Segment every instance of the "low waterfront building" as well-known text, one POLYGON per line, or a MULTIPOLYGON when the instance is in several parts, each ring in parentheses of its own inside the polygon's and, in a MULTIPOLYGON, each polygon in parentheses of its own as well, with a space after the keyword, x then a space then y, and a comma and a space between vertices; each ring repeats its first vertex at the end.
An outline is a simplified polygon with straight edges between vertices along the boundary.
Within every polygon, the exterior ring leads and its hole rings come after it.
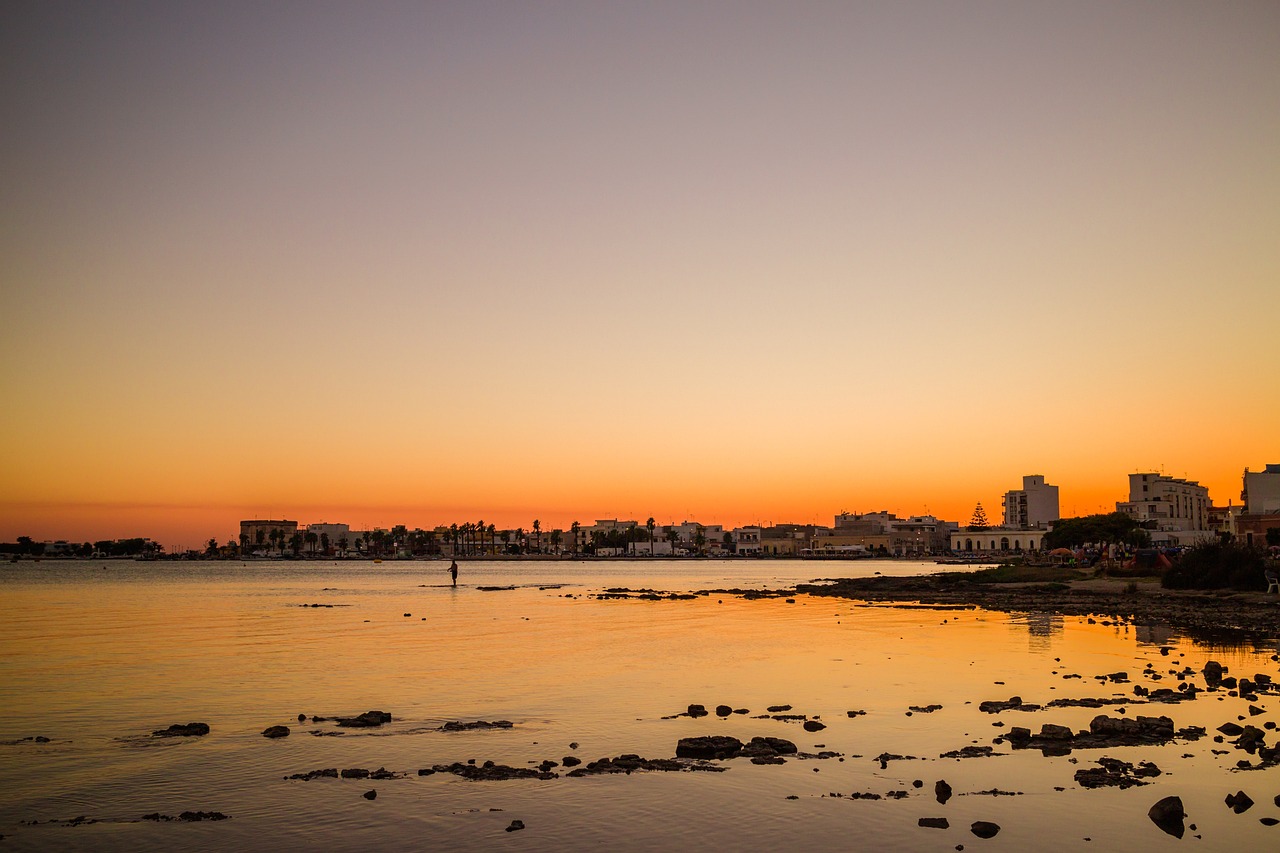
POLYGON ((956 530, 950 534, 951 550, 956 552, 985 554, 989 553, 1038 551, 1043 550, 1043 541, 1047 531, 1002 527, 990 527, 983 530, 956 530))
POLYGON ((1262 472, 1252 472, 1246 469, 1243 475, 1243 486, 1241 498, 1245 503, 1245 511, 1250 514, 1262 515, 1280 513, 1280 464, 1267 464, 1262 472))

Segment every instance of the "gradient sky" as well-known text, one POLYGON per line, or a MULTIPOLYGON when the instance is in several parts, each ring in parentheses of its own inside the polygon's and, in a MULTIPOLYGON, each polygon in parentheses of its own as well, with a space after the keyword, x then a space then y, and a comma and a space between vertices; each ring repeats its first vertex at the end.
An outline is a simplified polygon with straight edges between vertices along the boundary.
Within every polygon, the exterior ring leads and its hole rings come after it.
POLYGON ((1280 5, 1274 2, 854 3, 845 2, 67 3, 39 1, 0 6, 3 202, 0 206, 0 539, 152 535, 172 547, 234 537, 242 516, 421 526, 482 518, 505 527, 619 516, 712 522, 829 521, 834 512, 885 509, 967 520, 977 500, 997 515, 1002 494, 1033 472, 1060 486, 1065 516, 1113 508, 1136 469, 1200 479, 1216 503, 1239 502, 1240 470, 1280 460, 1280 5))

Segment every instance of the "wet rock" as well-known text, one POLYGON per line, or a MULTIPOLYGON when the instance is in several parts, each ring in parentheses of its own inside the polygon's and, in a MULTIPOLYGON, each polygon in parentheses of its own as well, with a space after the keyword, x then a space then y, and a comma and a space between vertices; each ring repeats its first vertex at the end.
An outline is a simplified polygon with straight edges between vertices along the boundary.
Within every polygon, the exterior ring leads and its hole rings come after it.
POLYGON ((918 760, 916 756, 893 754, 885 752, 875 757, 874 760, 880 763, 881 769, 887 769, 887 763, 890 761, 905 760, 918 760))
POLYGON ((689 717, 699 718, 709 715, 704 705, 696 704, 690 704, 685 712, 689 717))
POLYGON ((403 774, 398 774, 383 767, 379 767, 377 770, 373 771, 369 774, 369 778, 376 780, 380 780, 400 778, 403 774))
POLYGON ((1242 791, 1239 791, 1233 795, 1229 794, 1225 799, 1226 805, 1231 808, 1237 814, 1242 814, 1254 805, 1254 801, 1246 794, 1242 791))
POLYGON ((808 732, 817 732, 826 728, 825 724, 816 720, 806 720, 803 724, 803 729, 808 732))
POLYGON ((1280 820, 1270 817, 1259 818, 1259 822, 1264 825, 1270 827, 1275 825, 1280 824, 1280 820))
POLYGON ((219 821, 229 819, 229 816, 223 813, 215 811, 184 811, 178 816, 177 820, 187 822, 212 821, 219 821))
POLYGON ((582 759, 570 755, 562 757, 562 764, 566 767, 575 767, 582 764, 582 759))
POLYGON ((186 724, 175 724, 171 725, 166 729, 153 731, 152 735, 156 737, 195 737, 207 735, 210 731, 210 727, 206 724, 201 722, 191 722, 186 724))
POLYGON ((290 733, 290 730, 287 726, 279 725, 269 727, 262 732, 263 737, 274 739, 275 738, 287 737, 290 733))
POLYGON ((437 771, 433 768, 422 768, 417 771, 418 776, 422 777, 425 776, 434 775, 437 771))
POLYGON ((866 715, 868 711, 862 710, 850 710, 846 712, 848 718, 857 718, 855 717, 866 715))
POLYGON ((450 773, 471 781, 503 781, 515 779, 540 779, 545 780, 557 778, 557 774, 532 768, 519 768, 501 765, 489 760, 480 765, 456 762, 448 765, 440 764, 432 766, 435 772, 450 773))
POLYGON ((376 710, 370 710, 353 717, 338 717, 334 719, 340 727, 359 728, 377 727, 390 722, 392 718, 390 713, 376 710))
POLYGON ((1243 727, 1233 722, 1227 722, 1217 728, 1218 731, 1227 736, 1231 737, 1235 737, 1239 735, 1244 731, 1243 727))
POLYGON ((939 818, 920 818, 917 825, 924 828, 949 829, 949 822, 947 818, 943 817, 939 818))
POLYGON ((727 705, 718 705, 716 708, 716 714, 720 717, 726 717, 733 713, 733 709, 727 705))
POLYGON ((362 795, 365 799, 370 800, 376 799, 377 795, 376 790, 372 790, 367 791, 362 795))
POLYGON ((506 832, 512 832, 525 829, 525 825, 522 820, 514 819, 505 829, 506 832))
POLYGON ((1168 834, 1181 839, 1185 833, 1184 814, 1182 800, 1176 796, 1169 796, 1158 801, 1149 809, 1148 816, 1157 827, 1168 834))
POLYGON ((453 732, 513 728, 513 722, 505 720, 488 721, 478 720, 468 722, 450 721, 443 724, 438 731, 453 732))
POLYGON ((340 771, 341 778, 368 778, 370 775, 370 770, 363 768, 348 768, 340 771))
POLYGON ((730 736, 704 736, 702 737, 682 738, 678 742, 676 750, 676 757, 704 759, 720 759, 731 758, 738 754, 743 747, 743 743, 738 739, 730 736))
POLYGON ((757 736, 741 748, 738 754, 743 757, 756 758, 769 758, 777 756, 798 754, 798 748, 796 744, 788 740, 774 737, 761 737, 757 736))
POLYGON ((924 706, 917 706, 915 705, 909 706, 909 710, 915 713, 931 713, 942 708, 944 706, 937 704, 932 704, 924 706))
POLYGON ((772 706, 768 706, 766 710, 770 713, 784 713, 792 710, 792 705, 774 705, 772 706))
POLYGON ((938 780, 935 784, 934 788, 936 801, 941 805, 945 805, 952 796, 952 788, 945 780, 938 780))
POLYGON ((1015 696, 1005 701, 991 700, 980 702, 979 711, 993 714, 1011 710, 1026 711, 1036 711, 1041 710, 1041 706, 1023 702, 1021 697, 1015 696))
POLYGON ((1001 753, 994 753, 994 748, 990 746, 982 746, 970 745, 959 749, 940 754, 939 758, 950 758, 954 759, 980 757, 990 757, 1001 753))
POLYGON ((297 715, 297 722, 302 723, 306 721, 306 716, 303 712, 297 715))
POLYGON ((970 830, 973 835, 983 839, 988 839, 993 837, 998 834, 1001 828, 998 824, 992 822, 982 821, 977 821, 971 824, 970 830))

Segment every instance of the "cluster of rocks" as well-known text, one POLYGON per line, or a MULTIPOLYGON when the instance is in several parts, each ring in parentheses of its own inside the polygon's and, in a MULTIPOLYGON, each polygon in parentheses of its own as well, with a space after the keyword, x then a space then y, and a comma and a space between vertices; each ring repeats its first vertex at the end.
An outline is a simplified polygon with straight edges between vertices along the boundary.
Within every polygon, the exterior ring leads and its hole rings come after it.
POLYGON ((1173 721, 1166 716, 1154 717, 1142 716, 1132 718, 1099 716, 1093 718, 1087 731, 1073 732, 1069 727, 1045 723, 1038 734, 1033 735, 1028 728, 1015 726, 1002 738, 996 741, 1007 740, 1014 749, 1040 749, 1046 755, 1067 755, 1072 749, 1165 744, 1175 739, 1194 740, 1205 735, 1205 729, 1198 727, 1188 727, 1175 731, 1173 721))
POLYGON ((755 763, 778 763, 782 756, 799 754, 798 747, 792 741, 773 737, 755 737, 745 745, 739 738, 729 736, 703 736, 679 739, 675 752, 678 758, 685 758, 711 760, 721 760, 742 757, 750 758, 755 763))
POLYGON ((176 817, 159 813, 152 813, 142 816, 143 821, 166 822, 178 821, 183 822, 218 821, 229 819, 228 815, 215 811, 185 811, 176 817))
MULTIPOLYGON (((487 760, 481 764, 455 762, 451 764, 437 764, 430 769, 434 773, 449 773, 471 781, 503 781, 515 779, 539 779, 544 780, 555 779, 559 775, 547 769, 521 768, 497 764, 491 760, 487 760)), ((420 770, 418 775, 431 775, 420 770)))
POLYGON ((1082 787, 1092 789, 1104 787, 1117 787, 1122 789, 1149 784, 1147 780, 1160 776, 1162 771, 1152 762, 1141 762, 1136 765, 1114 758, 1104 757, 1097 761, 1099 768, 1083 768, 1076 771, 1074 775, 1075 782, 1082 787))
POLYGON ((722 772, 728 768, 706 763, 673 759, 647 759, 635 754, 625 754, 610 758, 604 758, 590 762, 566 774, 570 777, 579 777, 595 775, 628 774, 637 771, 685 772, 694 771, 722 772))
POLYGON ((50 738, 43 736, 30 736, 12 740, 0 741, 0 745, 9 746, 17 745, 23 743, 37 743, 42 744, 51 742, 50 738))

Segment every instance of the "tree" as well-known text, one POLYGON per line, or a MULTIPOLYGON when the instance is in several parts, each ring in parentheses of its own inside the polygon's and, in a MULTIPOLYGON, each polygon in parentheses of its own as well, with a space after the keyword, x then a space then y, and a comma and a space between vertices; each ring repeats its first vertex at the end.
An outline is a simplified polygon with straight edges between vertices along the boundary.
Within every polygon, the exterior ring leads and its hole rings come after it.
POLYGON ((679 532, 673 527, 668 527, 664 537, 671 543, 672 553, 674 556, 676 545, 679 540, 679 532))
POLYGON ((496 524, 490 523, 488 527, 488 535, 490 546, 490 553, 492 554, 496 549, 496 535, 497 533, 496 524))
POLYGON ((573 554, 576 558, 578 552, 579 534, 581 526, 579 521, 576 520, 571 523, 571 532, 573 540, 572 549, 573 554))
POLYGON ((406 525, 401 524, 393 526, 390 534, 393 548, 397 556, 401 550, 405 548, 408 538, 409 533, 406 525))
POLYGON ((255 530, 255 541, 257 550, 261 550, 264 544, 265 538, 265 533, 261 527, 257 527, 255 530))
POLYGON ((289 538, 289 545, 294 557, 299 556, 303 541, 303 535, 295 531, 289 538))
POLYGON ((277 528, 272 528, 268 536, 273 547, 282 552, 283 546, 283 534, 281 530, 277 528))
POLYGON ((239 537, 240 550, 241 556, 247 553, 249 549, 250 537, 248 533, 241 533, 239 537))
POLYGON ((654 556, 654 533, 656 525, 656 521, 653 517, 649 517, 646 521, 645 526, 648 532, 650 546, 649 551, 650 556, 654 556))
POLYGON ((728 531, 725 531, 722 538, 724 548, 725 552, 734 553, 734 541, 732 533, 728 531))
POLYGON ((1086 545, 1124 544, 1136 547, 1147 547, 1150 543, 1150 535, 1135 518, 1123 511, 1057 520, 1044 538, 1044 545, 1047 549, 1080 547, 1086 545))
POLYGON ((305 535, 305 542, 307 543, 309 551, 314 554, 316 545, 320 539, 318 535, 315 531, 308 530, 305 535))
POLYGON ((560 553, 560 547, 562 540, 562 531, 557 528, 552 531, 550 535, 550 540, 552 547, 554 553, 560 553))
POLYGON ((982 502, 978 502, 976 506, 967 530, 977 532, 984 531, 991 528, 981 503, 982 502))
POLYGON ((534 519, 532 526, 533 532, 536 538, 536 544, 535 549, 537 553, 541 553, 541 535, 540 520, 534 519))
POLYGON ((524 552, 525 538, 525 530, 521 527, 517 527, 515 533, 515 540, 516 553, 519 554, 524 552))
POLYGON ((327 555, 329 554, 331 541, 327 532, 321 532, 319 537, 320 545, 322 552, 327 555))
POLYGON ((1165 589, 1220 589, 1229 587, 1238 590, 1264 590, 1267 586, 1265 575, 1265 559, 1259 550, 1233 541, 1216 539, 1198 542, 1183 553, 1163 575, 1161 583, 1165 589))
POLYGON ((338 538, 337 545, 338 549, 341 555, 345 558, 349 545, 349 541, 347 535, 343 535, 338 538))
POLYGON ((207 544, 207 548, 206 552, 208 556, 217 556, 219 548, 217 538, 210 538, 207 544))
POLYGON ((695 530, 694 542, 698 555, 702 556, 704 547, 706 542, 705 529, 701 524, 697 524, 695 530))

